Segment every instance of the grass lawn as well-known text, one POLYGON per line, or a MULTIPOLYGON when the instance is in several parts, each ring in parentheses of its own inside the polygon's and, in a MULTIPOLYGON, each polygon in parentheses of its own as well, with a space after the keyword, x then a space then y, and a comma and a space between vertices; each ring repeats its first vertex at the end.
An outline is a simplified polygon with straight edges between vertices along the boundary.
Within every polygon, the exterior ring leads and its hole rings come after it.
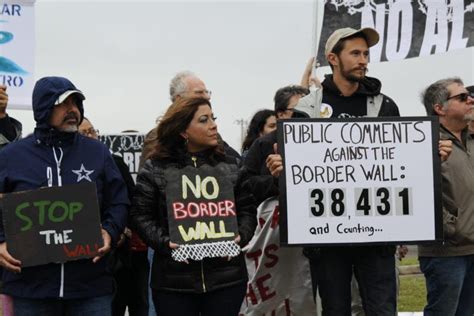
MULTIPOLYGON (((400 286, 398 306, 398 310, 401 312, 418 312, 422 311, 426 303, 426 295, 425 280, 423 274, 414 274, 412 275, 406 275, 400 276, 400 286)), ((418 265, 418 257, 409 257, 403 259, 400 263, 400 265, 418 265)))
POLYGON ((416 257, 405 257, 407 258, 403 258, 399 263, 401 265, 418 265, 419 263, 418 258, 416 257))

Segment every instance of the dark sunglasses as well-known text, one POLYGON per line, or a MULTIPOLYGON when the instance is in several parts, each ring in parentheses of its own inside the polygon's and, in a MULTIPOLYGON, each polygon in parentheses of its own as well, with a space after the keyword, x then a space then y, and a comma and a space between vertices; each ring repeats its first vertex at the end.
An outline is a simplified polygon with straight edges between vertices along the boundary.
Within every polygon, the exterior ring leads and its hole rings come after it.
POLYGON ((460 94, 449 97, 446 99, 449 100, 455 98, 456 98, 461 102, 466 102, 470 96, 471 98, 472 96, 473 95, 469 92, 463 92, 465 93, 460 93, 460 94))

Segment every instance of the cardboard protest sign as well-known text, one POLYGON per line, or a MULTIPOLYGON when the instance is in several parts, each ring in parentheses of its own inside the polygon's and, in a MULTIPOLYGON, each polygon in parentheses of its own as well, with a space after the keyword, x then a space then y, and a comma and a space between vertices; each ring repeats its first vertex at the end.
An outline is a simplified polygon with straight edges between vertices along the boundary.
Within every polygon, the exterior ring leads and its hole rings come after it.
POLYGON ((97 256, 97 251, 103 244, 101 235, 99 210, 95 183, 84 182, 78 184, 44 188, 36 190, 3 194, 3 221, 8 250, 12 256, 22 261, 22 267, 33 266, 55 262, 63 262, 97 256))
POLYGON ((186 259, 201 260, 205 257, 237 256, 241 249, 234 241, 238 234, 238 230, 236 218, 236 209, 233 190, 233 185, 228 175, 228 165, 221 163, 216 166, 203 165, 198 168, 190 166, 183 168, 169 168, 165 169, 166 189, 166 194, 170 240, 181 246, 173 252, 173 258, 178 261, 182 261, 186 259))
POLYGON ((317 119, 285 120, 278 123, 278 147, 282 152, 285 170, 280 179, 280 194, 282 243, 290 245, 365 243, 417 243, 442 239, 442 222, 440 180, 440 163, 438 153, 439 123, 435 117, 400 118, 317 119))
POLYGON ((105 134, 99 136, 99 140, 102 142, 110 149, 111 153, 122 157, 125 164, 129 167, 129 171, 135 182, 139 170, 139 166, 145 135, 137 133, 122 133, 120 134, 105 134))

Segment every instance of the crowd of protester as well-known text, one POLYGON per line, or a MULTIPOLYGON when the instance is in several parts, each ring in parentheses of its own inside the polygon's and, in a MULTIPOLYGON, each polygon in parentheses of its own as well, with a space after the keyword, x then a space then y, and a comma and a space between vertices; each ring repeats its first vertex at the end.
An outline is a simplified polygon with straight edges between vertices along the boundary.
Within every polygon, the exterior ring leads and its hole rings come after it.
MULTIPOLYGON (((124 315, 127 308, 129 315, 238 315, 247 290, 247 271, 244 255, 178 260, 172 255, 183 246, 171 241, 167 193, 177 171, 198 168, 218 170, 234 197, 238 233, 230 243, 237 248, 244 248, 251 239, 257 225, 257 207, 268 198, 280 195, 278 178, 283 171, 283 160, 275 145, 277 141, 277 120, 295 118, 399 117, 400 113, 395 101, 381 92, 382 84, 378 79, 367 76, 369 49, 379 42, 379 34, 372 28, 359 29, 343 28, 335 31, 326 41, 325 54, 332 71, 322 82, 313 77, 315 58, 309 60, 299 85, 280 87, 274 95, 274 109, 261 109, 252 117, 239 154, 221 138, 213 112, 211 93, 197 75, 188 71, 178 73, 170 82, 171 104, 145 139, 136 185, 121 157, 111 155, 107 147, 98 141, 97 131, 84 114, 85 95, 68 79, 61 77, 45 77, 35 83, 32 102, 36 127, 33 134, 21 139, 21 124, 6 113, 8 101, 7 87, 0 85, 0 193, 7 193, 73 184, 85 179, 96 184, 100 213, 102 244, 93 258, 27 267, 9 253, 2 222, 0 225, 0 263, 2 267, 2 301, 4 315, 124 315), (76 176, 83 170, 88 174, 76 176)), ((444 242, 419 246, 420 267, 426 278, 427 296, 426 315, 474 315, 474 155, 474 90, 458 78, 444 78, 433 83, 424 91, 422 99, 427 115, 438 116, 440 125, 439 153, 441 160, 444 242)), ((354 246, 305 247, 303 251, 310 264, 313 292, 320 294, 322 315, 351 315, 354 283, 358 290, 364 315, 397 315, 397 283, 395 245, 361 245, 354 246)))

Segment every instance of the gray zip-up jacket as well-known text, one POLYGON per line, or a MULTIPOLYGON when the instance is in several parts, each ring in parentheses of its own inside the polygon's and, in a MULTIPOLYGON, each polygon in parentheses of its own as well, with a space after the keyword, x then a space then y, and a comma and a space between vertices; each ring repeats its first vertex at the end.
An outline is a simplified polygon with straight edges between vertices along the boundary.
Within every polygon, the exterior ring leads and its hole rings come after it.
POLYGON ((453 141, 453 148, 451 153, 447 160, 441 164, 442 180, 443 210, 444 242, 441 245, 437 244, 419 246, 419 257, 435 257, 461 256, 474 254, 474 139, 468 135, 467 127, 462 133, 462 142, 457 139, 454 135, 441 125, 440 135, 440 139, 448 139, 453 141))

